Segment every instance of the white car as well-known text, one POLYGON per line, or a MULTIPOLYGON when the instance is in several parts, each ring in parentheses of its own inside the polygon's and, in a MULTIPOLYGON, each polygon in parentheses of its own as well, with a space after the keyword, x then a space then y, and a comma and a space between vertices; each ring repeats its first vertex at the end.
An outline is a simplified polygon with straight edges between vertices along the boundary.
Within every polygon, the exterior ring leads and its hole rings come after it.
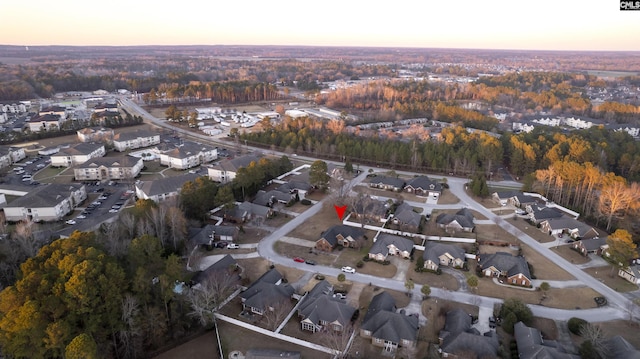
POLYGON ((86 215, 80 214, 82 215, 77 216, 76 219, 83 219, 87 218, 86 215))
POLYGON ((227 245, 227 249, 236 249, 240 248, 239 245, 238 245, 234 243, 230 243, 227 245))
POLYGON ((120 211, 117 209, 113 209, 113 208, 108 211, 110 213, 117 213, 120 211))
POLYGON ((341 268, 342 272, 349 273, 354 273, 356 272, 354 268, 347 266, 341 268))
POLYGON ((67 220, 65 223, 69 225, 75 225, 76 223, 76 221, 72 220, 67 220))
POLYGON ((24 177, 23 176, 22 181, 31 181, 33 180, 32 177, 24 177))

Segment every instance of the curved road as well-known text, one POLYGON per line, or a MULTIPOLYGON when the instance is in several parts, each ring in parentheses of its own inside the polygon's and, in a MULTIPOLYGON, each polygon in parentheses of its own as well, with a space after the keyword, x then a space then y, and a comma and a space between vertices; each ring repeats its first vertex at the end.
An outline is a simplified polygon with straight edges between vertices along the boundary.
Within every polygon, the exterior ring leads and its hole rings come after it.
MULTIPOLYGON (((578 317, 593 322, 597 322, 628 318, 629 300, 621 294, 608 287, 538 242, 508 222, 491 212, 471 198, 464 188, 467 178, 446 177, 451 191, 458 196, 462 204, 482 214, 535 250, 551 260, 563 269, 570 273, 585 284, 605 296, 609 302, 609 306, 600 308, 576 310, 569 310, 552 308, 536 305, 529 305, 535 315, 556 320, 567 320, 572 317, 578 317)), ((282 256, 274 251, 273 247, 274 243, 321 210, 324 201, 330 200, 328 196, 260 241, 257 249, 260 255, 272 262, 286 266, 291 266, 291 258, 282 256)), ((228 143, 218 141, 213 137, 174 127, 156 118, 127 97, 119 97, 122 106, 127 108, 132 114, 140 116, 157 126, 173 130, 179 133, 211 143, 227 146, 228 143)), ((447 300, 470 304, 492 309, 494 304, 502 302, 502 299, 478 296, 470 293, 449 291, 445 289, 431 288, 431 295, 447 300)), ((346 274, 350 280, 365 283, 370 283, 380 287, 400 291, 405 291, 404 282, 358 273, 346 274)), ((340 269, 322 266, 315 266, 312 271, 327 275, 336 276, 341 273, 340 269)), ((360 166, 362 173, 351 181, 354 185, 363 181, 370 167, 360 166)), ((511 181, 501 181, 499 185, 518 188, 521 184, 511 181)), ((414 295, 421 296, 421 285, 416 285, 413 291, 414 295)), ((372 168, 378 172, 381 168, 372 168)))

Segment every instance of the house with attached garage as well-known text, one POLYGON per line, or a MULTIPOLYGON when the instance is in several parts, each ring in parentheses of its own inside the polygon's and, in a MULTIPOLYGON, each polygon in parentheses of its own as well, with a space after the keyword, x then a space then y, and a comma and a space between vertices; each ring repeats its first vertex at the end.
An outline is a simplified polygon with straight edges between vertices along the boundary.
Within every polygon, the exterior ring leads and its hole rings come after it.
POLYGON ((632 264, 632 265, 622 268, 620 268, 617 275, 632 283, 638 285, 640 285, 640 265, 638 264, 632 264))
POLYGON ((388 255, 397 255, 407 259, 412 255, 414 243, 413 240, 398 236, 385 233, 380 233, 375 240, 374 238, 374 243, 368 253, 369 258, 379 261, 383 261, 386 260, 388 255))
POLYGON ((405 315, 403 311, 396 312, 395 300, 387 292, 383 291, 372 298, 360 329, 360 336, 366 339, 371 339, 372 345, 383 348, 383 352, 394 352, 400 347, 407 347, 412 348, 416 346, 419 327, 419 319, 417 314, 405 315))
POLYGON ((599 237, 598 231, 594 228, 573 218, 566 216, 561 216, 563 217, 545 219, 540 222, 540 230, 554 236, 562 236, 564 233, 573 239, 590 239, 599 237))
POLYGON ((213 286, 217 288, 226 287, 230 289, 239 286, 241 283, 240 268, 236 260, 230 255, 228 254, 202 271, 197 272, 192 278, 190 283, 193 289, 200 289, 200 286, 213 286))
POLYGON ((190 228, 188 232, 189 241, 193 244, 199 246, 209 246, 213 244, 213 242, 220 241, 230 243, 236 240, 239 235, 239 228, 235 226, 223 226, 209 224, 201 228, 190 228))
POLYGON ((279 303, 290 301, 294 292, 294 288, 290 285, 283 282, 283 277, 274 267, 262 275, 259 279, 254 282, 245 290, 239 294, 242 304, 244 310, 253 313, 261 315, 268 311, 272 311, 278 307, 279 303))
POLYGON ((437 271, 442 266, 457 268, 463 268, 466 261, 465 251, 461 248, 453 244, 430 241, 426 242, 423 255, 424 263, 424 268, 428 270, 437 271))
POLYGON ((90 159, 102 157, 107 153, 103 144, 93 143, 80 143, 67 148, 63 148, 58 152, 50 157, 52 167, 68 167, 82 164, 90 160, 90 159))
POLYGON ((74 166, 73 171, 75 180, 79 181, 96 180, 100 181, 107 180, 120 180, 133 179, 139 175, 144 165, 142 158, 136 158, 128 156, 123 156, 119 157, 109 157, 93 158, 82 164, 74 166))
POLYGON ((441 183, 435 181, 426 176, 419 176, 413 178, 405 185, 404 190, 409 193, 413 193, 420 196, 425 195, 432 197, 437 198, 441 195, 443 187, 441 183))
POLYGON ((364 238, 364 233, 360 228, 344 225, 336 225, 321 234, 321 238, 316 241, 315 248, 321 251, 330 252, 339 245, 346 247, 354 247, 356 242, 360 239, 364 238))
POLYGON ((392 191, 399 192, 403 190, 405 186, 405 181, 399 178, 382 176, 377 176, 370 179, 369 183, 370 187, 392 191))
POLYGON ((500 344, 496 333, 491 331, 484 335, 472 327, 472 316, 462 309, 459 308, 448 311, 446 314, 444 329, 439 332, 439 341, 440 351, 443 358, 465 358, 468 353, 473 353, 478 358, 496 358, 500 344))
POLYGON ((577 251, 581 254, 585 256, 589 254, 593 254, 602 255, 602 253, 606 247, 606 242, 607 238, 592 238, 590 239, 584 239, 576 241, 571 244, 571 248, 577 251))
POLYGON ((325 280, 317 283, 312 290, 305 295, 298 306, 298 315, 301 320, 301 328, 308 331, 315 332, 327 329, 337 332, 342 332, 352 321, 356 308, 346 304, 345 300, 334 295, 332 286, 325 280))
POLYGON ((579 359, 580 356, 569 354, 559 342, 543 339, 541 332, 538 329, 526 326, 523 322, 519 322, 514 325, 514 337, 517 344, 518 358, 523 359, 553 358, 556 359, 579 359))
POLYGON ((504 252, 497 252, 492 254, 480 254, 478 257, 478 267, 481 273, 487 277, 502 277, 506 278, 507 283, 527 287, 531 287, 531 276, 527 261, 521 256, 512 256, 511 254, 504 252))
POLYGON ((69 213, 87 198, 86 189, 84 185, 74 184, 49 184, 42 186, 38 186, 28 192, 21 197, 14 200, 10 203, 4 206, 4 211, 5 219, 10 222, 15 222, 25 220, 31 220, 35 222, 48 222, 60 220, 69 213))
POLYGON ((436 219, 437 226, 444 229, 449 233, 458 231, 469 232, 473 232, 475 226, 474 221, 474 217, 470 210, 466 208, 463 208, 454 214, 446 213, 442 213, 437 216, 436 219))
POLYGON ((419 232, 422 226, 423 217, 420 213, 415 212, 413 207, 405 202, 404 202, 397 206, 393 215, 391 223, 397 226, 401 230, 407 232, 411 232, 415 233, 419 232))

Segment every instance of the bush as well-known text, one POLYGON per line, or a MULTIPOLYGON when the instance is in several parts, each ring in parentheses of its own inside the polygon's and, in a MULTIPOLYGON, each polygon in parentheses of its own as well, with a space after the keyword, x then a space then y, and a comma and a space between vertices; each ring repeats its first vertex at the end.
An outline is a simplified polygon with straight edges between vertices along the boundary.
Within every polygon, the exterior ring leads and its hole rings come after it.
POLYGON ((381 263, 384 265, 389 265, 390 263, 390 261, 388 260, 386 260, 381 263))
POLYGON ((338 281, 340 282, 344 282, 346 278, 345 274, 344 273, 340 273, 337 277, 338 281))
POLYGON ((306 199, 304 199, 299 202, 303 205, 307 205, 307 206, 312 204, 313 203, 309 200, 305 198, 306 199))
POLYGON ((568 328, 570 332, 576 335, 581 336, 581 331, 583 326, 587 324, 587 321, 584 320, 580 318, 573 317, 569 319, 568 324, 568 328))
POLYGON ((367 255, 365 255, 362 260, 365 262, 368 262, 373 260, 367 255))
POLYGON ((315 277, 316 280, 324 280, 325 278, 325 276, 321 274, 317 274, 315 277))
POLYGON ((356 263, 356 267, 358 268, 362 268, 364 266, 364 262, 363 261, 359 261, 356 263))

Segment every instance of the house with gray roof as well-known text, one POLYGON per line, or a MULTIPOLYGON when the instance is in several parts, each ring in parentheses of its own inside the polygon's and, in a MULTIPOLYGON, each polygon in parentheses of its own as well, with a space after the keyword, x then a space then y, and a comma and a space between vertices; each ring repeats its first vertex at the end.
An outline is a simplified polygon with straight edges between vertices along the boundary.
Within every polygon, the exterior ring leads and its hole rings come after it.
POLYGON ((588 239, 583 239, 576 241, 571 244, 571 248, 577 251, 581 254, 585 256, 592 253, 594 254, 601 255, 604 250, 606 243, 607 238, 592 238, 588 239))
POLYGON ((381 233, 374 241, 374 243, 368 253, 369 258, 379 261, 385 261, 388 255, 398 255, 406 259, 410 258, 414 244, 413 240, 398 236, 385 233, 381 233))
POLYGON ((272 207, 278 203, 285 204, 285 205, 295 200, 295 194, 287 193, 276 190, 272 190, 268 191, 260 190, 256 195, 256 196, 252 203, 267 207, 272 207))
POLYGON ((22 160, 22 159, 26 158, 26 154, 24 148, 19 147, 7 146, 0 146, 0 168, 7 167, 22 160))
POLYGON ((236 260, 230 255, 228 254, 202 271, 197 272, 192 278, 190 283, 192 287, 196 286, 207 281, 211 284, 219 288, 229 289, 240 285, 240 269, 236 260))
POLYGON ((424 268, 429 270, 436 271, 438 270, 440 266, 446 266, 456 268, 462 268, 466 261, 465 251, 461 248, 453 244, 431 241, 427 241, 423 254, 424 264, 424 268))
POLYGON ((519 322, 514 325, 514 336, 517 344, 518 356, 521 359, 544 359, 548 358, 555 359, 579 359, 579 356, 567 353, 567 351, 558 342, 550 340, 544 340, 541 333, 538 329, 526 326, 523 322, 519 322))
POLYGON ((249 287, 239 294, 244 310, 261 315, 268 311, 273 311, 278 305, 278 303, 291 300, 294 291, 293 287, 288 284, 282 282, 283 276, 274 268, 268 271, 264 274, 249 287))
POLYGON ((420 230, 422 223, 422 215, 414 211, 414 208, 410 205, 404 202, 397 207, 393 216, 392 223, 398 226, 399 229, 406 232, 412 232, 416 233, 420 230))
POLYGON ((406 182, 402 179, 393 177, 381 176, 377 176, 369 179, 369 186, 374 188, 383 189, 391 191, 399 192, 403 190, 406 182))
POLYGON ((31 132, 52 131, 58 131, 66 120, 58 114, 46 113, 47 114, 37 115, 26 120, 25 124, 31 132))
POLYGON ((438 182, 433 180, 426 176, 419 176, 413 178, 405 185, 404 190, 409 193, 413 193, 420 196, 423 195, 431 196, 435 198, 439 197, 442 192, 442 184, 438 182))
POLYGON ((73 167, 74 176, 75 180, 79 181, 96 180, 100 181, 107 180, 118 180, 133 179, 139 175, 144 165, 143 159, 124 155, 119 157, 105 157, 93 158, 79 165, 73 167))
POLYGON ((159 144, 160 142, 160 134, 144 129, 140 129, 133 131, 127 129, 120 133, 114 135, 113 142, 114 147, 117 151, 122 152, 127 150, 148 147, 159 144))
POLYGON ((361 197, 356 200, 352 207, 352 216, 357 219, 383 223, 387 221, 389 209, 386 203, 377 199, 375 199, 370 196, 366 195, 361 197))
POLYGON ((620 335, 617 335, 610 338, 605 341, 605 345, 607 349, 604 355, 604 359, 616 359, 620 358, 631 359, 640 359, 640 351, 638 350, 630 343, 620 335))
POLYGON ((198 166, 213 161, 217 159, 217 149, 218 148, 202 144, 198 144, 193 142, 183 142, 180 146, 164 152, 160 154, 160 164, 173 168, 183 170, 198 166))
POLYGON ((51 155, 51 167, 68 167, 82 164, 94 158, 103 157, 106 153, 104 144, 98 143, 80 143, 69 147, 60 149, 56 154, 51 155))
POLYGON ((504 252, 497 252, 490 254, 480 254, 478 257, 478 266, 484 276, 491 277, 506 277, 507 283, 520 286, 531 287, 531 276, 527 261, 521 256, 512 256, 511 254, 504 252))
POLYGON ((15 222, 23 220, 31 220, 35 222, 47 222, 60 220, 69 213, 87 198, 86 189, 84 185, 72 184, 50 184, 42 186, 38 186, 32 189, 21 197, 14 200, 3 207, 6 220, 10 222, 15 222))
POLYGON ((470 210, 466 208, 463 208, 454 214, 447 213, 443 213, 439 214, 436 218, 436 222, 438 227, 445 229, 445 231, 455 233, 456 231, 473 232, 475 226, 474 221, 474 217, 470 210))
POLYGON ((462 356, 467 353, 475 353, 477 358, 496 358, 499 345, 499 341, 495 332, 488 332, 485 336, 472 327, 472 317, 462 309, 458 308, 448 311, 446 314, 445 325, 444 329, 440 331, 439 335, 440 349, 443 357, 455 357, 462 356))
POLYGON ((561 210, 551 207, 546 207, 530 206, 526 208, 529 220, 533 223, 537 225, 546 220, 556 218, 560 218, 564 216, 563 212, 561 210))
POLYGON ((239 228, 235 226, 225 226, 209 224, 201 228, 190 228, 188 235, 189 241, 195 245, 203 246, 210 246, 216 241, 221 241, 229 243, 233 242, 239 236, 239 228))
POLYGON ((78 130, 77 133, 78 139, 82 142, 112 143, 115 134, 114 130, 110 128, 100 127, 89 127, 82 129, 78 130))
POLYGON ((357 309, 347 304, 344 300, 339 298, 334 295, 332 286, 325 280, 317 283, 314 287, 302 300, 298 308, 298 316, 300 317, 302 330, 314 332, 326 329, 330 329, 338 332, 343 331, 350 322, 356 310, 357 309))
POLYGON ((623 268, 619 268, 618 275, 628 281, 636 285, 640 285, 640 265, 636 264, 634 264, 623 268))
POLYGON ((153 180, 139 182, 135 184, 135 190, 137 198, 142 199, 148 199, 158 203, 165 201, 170 198, 175 198, 179 193, 185 183, 196 180, 200 176, 197 174, 185 174, 180 176, 166 177, 153 180))
POLYGON ((208 168, 208 176, 214 181, 222 183, 230 182, 236 177, 237 173, 240 168, 248 167, 253 162, 258 163, 260 158, 254 155, 244 155, 246 156, 237 157, 233 159, 225 159, 216 164, 215 164, 208 168))
POLYGON ((307 182, 297 180, 293 180, 282 184, 276 188, 276 190, 284 193, 288 193, 292 194, 297 195, 299 200, 305 199, 307 194, 313 191, 313 187, 307 182))
POLYGON ((402 312, 396 312, 395 301, 388 293, 382 292, 374 297, 371 302, 360 329, 360 334, 362 338, 371 339, 372 345, 383 348, 383 350, 390 352, 394 352, 400 347, 415 347, 419 328, 419 319, 416 314, 406 315, 402 312))
POLYGON ((598 237, 599 235, 598 231, 594 228, 582 222, 568 216, 560 216, 562 217, 545 219, 540 222, 540 230, 554 236, 558 236, 565 234, 574 239, 589 239, 598 237))
POLYGON ((521 191, 500 191, 492 193, 492 199, 499 203, 503 206, 510 205, 519 208, 524 208, 538 203, 541 200, 531 195, 526 194, 521 191))
POLYGON ((329 228, 327 231, 323 232, 320 239, 316 241, 315 248, 322 251, 329 252, 339 245, 346 247, 353 247, 356 241, 364 237, 364 233, 362 229, 355 227, 344 225, 336 225, 329 228))

